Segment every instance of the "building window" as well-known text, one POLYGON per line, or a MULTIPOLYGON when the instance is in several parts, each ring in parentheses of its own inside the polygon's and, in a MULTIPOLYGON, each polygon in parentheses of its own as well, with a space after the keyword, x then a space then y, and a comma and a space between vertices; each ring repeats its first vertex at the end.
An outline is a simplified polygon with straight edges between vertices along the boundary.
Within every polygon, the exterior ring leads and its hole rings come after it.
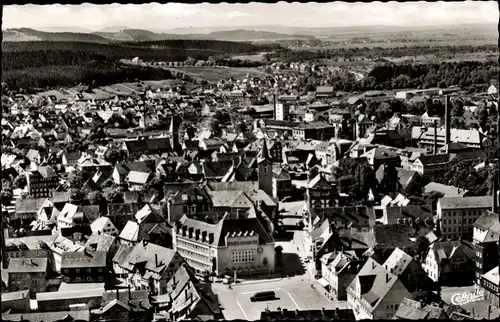
POLYGON ((76 271, 76 273, 80 273, 80 269, 77 268, 76 271))

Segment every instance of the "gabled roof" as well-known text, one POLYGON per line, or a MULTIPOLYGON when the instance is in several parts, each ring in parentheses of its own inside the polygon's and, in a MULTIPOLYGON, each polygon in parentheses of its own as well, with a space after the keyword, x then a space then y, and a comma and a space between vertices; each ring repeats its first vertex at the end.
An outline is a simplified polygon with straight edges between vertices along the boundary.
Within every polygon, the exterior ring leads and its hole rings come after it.
POLYGON ((146 271, 145 275, 157 280, 161 278, 164 271, 176 256, 177 252, 171 249, 148 242, 144 241, 136 244, 125 261, 126 268, 130 270, 138 264, 143 264, 146 271))
POLYGON ((367 301, 370 305, 369 311, 374 311, 383 300, 387 294, 393 287, 398 280, 396 276, 385 270, 384 267, 371 258, 369 258, 366 263, 361 269, 357 276, 349 286, 356 289, 356 283, 361 283, 361 298, 367 301))
POLYGON ((143 185, 147 183, 151 175, 149 172, 142 172, 134 171, 130 171, 127 176, 126 179, 129 183, 135 184, 139 184, 143 185))
POLYGON ((119 238, 128 241, 134 242, 138 241, 139 228, 139 224, 137 222, 129 220, 126 224, 125 226, 120 233, 119 238))

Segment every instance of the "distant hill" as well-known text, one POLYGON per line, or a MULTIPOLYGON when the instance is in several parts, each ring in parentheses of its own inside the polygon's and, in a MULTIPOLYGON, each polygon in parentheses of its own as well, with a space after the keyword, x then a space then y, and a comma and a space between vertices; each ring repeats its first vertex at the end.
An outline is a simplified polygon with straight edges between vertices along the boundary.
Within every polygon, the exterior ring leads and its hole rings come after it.
POLYGON ((314 39, 313 36, 302 35, 282 34, 263 31, 245 30, 241 29, 237 30, 218 31, 207 33, 177 34, 179 33, 156 33, 148 30, 136 29, 125 29, 118 32, 96 32, 95 34, 113 41, 157 41, 175 39, 217 40, 232 41, 245 41, 268 40, 301 39, 314 39))
POLYGON ((97 31, 97 32, 112 33, 119 32, 123 30, 129 29, 133 29, 127 26, 111 26, 103 29, 97 31))
POLYGON ((220 31, 212 32, 208 34, 209 37, 215 39, 219 40, 236 41, 244 41, 267 40, 273 40, 296 39, 315 39, 315 36, 306 35, 286 34, 264 31, 247 30, 241 29, 236 30, 220 31))
POLYGON ((110 40, 98 35, 87 33, 58 32, 46 32, 32 29, 28 28, 20 28, 18 29, 8 29, 3 32, 3 42, 7 42, 12 41, 12 42, 31 41, 59 41, 80 42, 103 43, 109 43, 110 40))

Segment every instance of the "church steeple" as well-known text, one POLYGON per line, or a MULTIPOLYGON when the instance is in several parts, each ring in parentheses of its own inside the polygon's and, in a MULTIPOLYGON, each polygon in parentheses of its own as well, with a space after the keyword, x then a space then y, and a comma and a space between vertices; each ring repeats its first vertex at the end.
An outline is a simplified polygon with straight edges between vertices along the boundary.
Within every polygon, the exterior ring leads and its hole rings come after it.
POLYGON ((258 157, 258 161, 259 163, 264 160, 271 162, 271 160, 269 152, 266 141, 264 138, 261 150, 259 152, 258 157))

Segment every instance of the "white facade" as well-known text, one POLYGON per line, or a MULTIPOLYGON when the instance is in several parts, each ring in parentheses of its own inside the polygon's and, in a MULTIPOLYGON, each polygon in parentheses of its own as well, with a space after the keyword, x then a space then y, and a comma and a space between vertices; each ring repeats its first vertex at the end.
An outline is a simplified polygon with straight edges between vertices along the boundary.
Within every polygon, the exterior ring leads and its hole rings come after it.
POLYGON ((287 120, 289 112, 288 106, 286 104, 278 103, 277 102, 275 109, 275 119, 281 121, 283 121, 287 120))

